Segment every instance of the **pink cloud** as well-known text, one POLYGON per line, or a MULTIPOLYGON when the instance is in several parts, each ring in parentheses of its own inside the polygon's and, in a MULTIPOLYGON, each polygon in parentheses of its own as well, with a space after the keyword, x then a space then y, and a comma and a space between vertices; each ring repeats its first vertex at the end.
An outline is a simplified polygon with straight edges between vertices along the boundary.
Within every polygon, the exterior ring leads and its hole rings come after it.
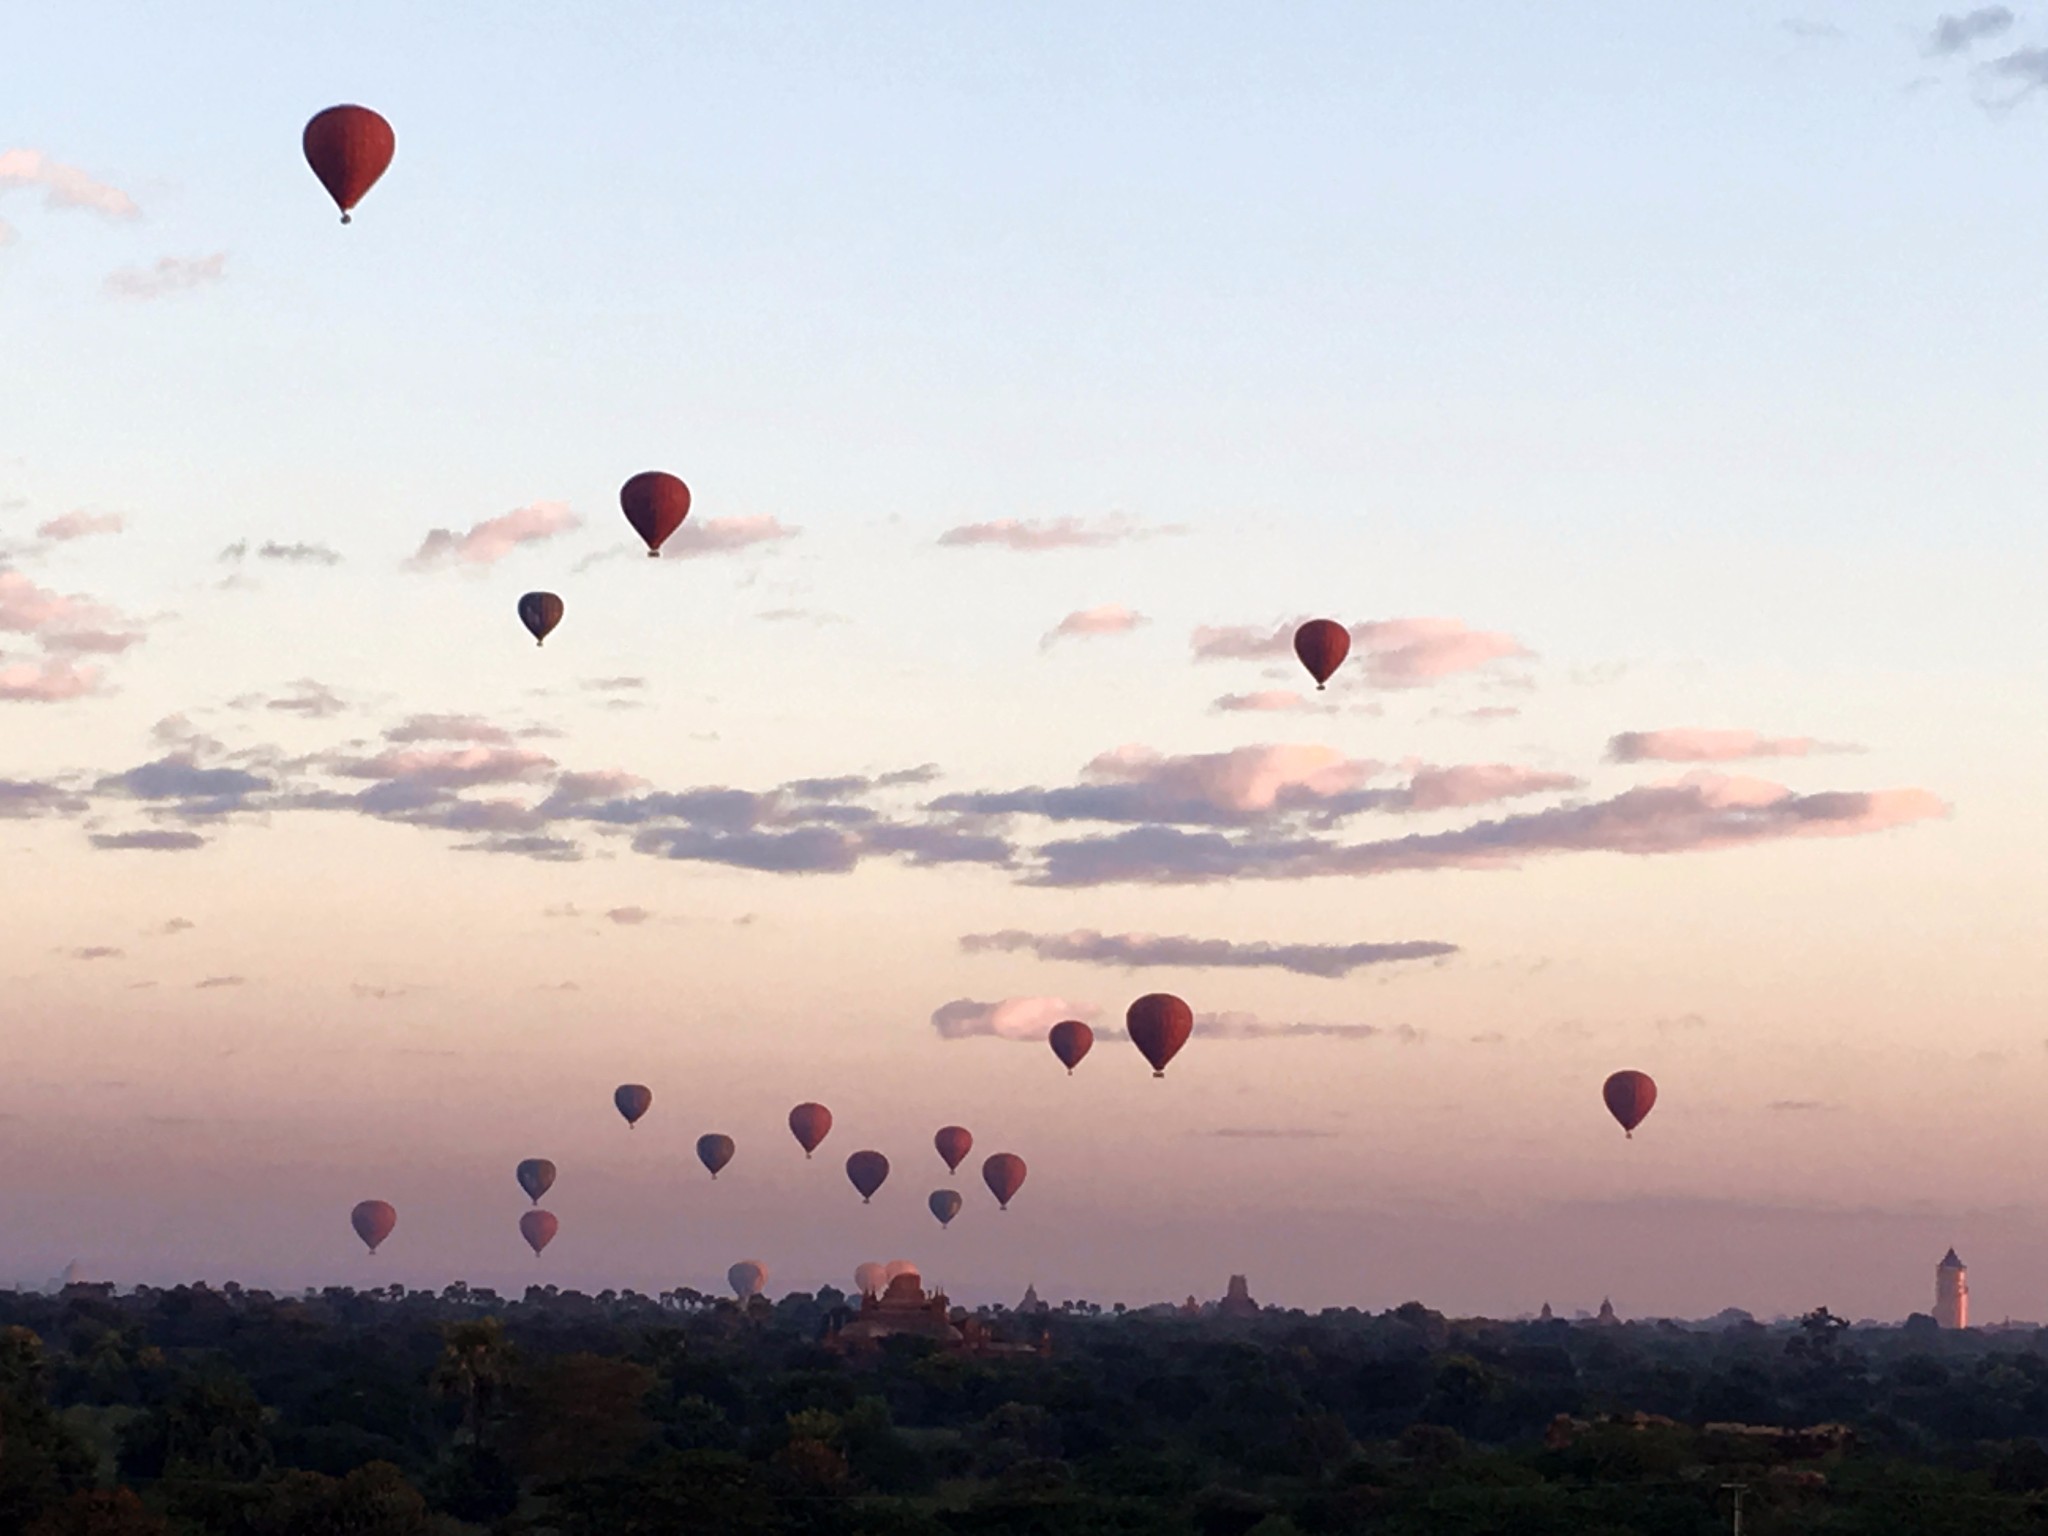
POLYGON ((1365 663, 1368 680, 1378 687, 1403 688, 1418 686, 1483 667, 1497 660, 1530 656, 1530 652, 1508 634, 1475 630, 1455 618, 1411 618, 1362 623, 1351 626, 1355 655, 1365 663))
POLYGON ((59 702, 81 697, 97 690, 101 674, 94 668, 76 666, 61 659, 0 666, 0 701, 21 702, 59 702))
POLYGON ((115 297, 147 300, 220 282, 224 278, 226 253, 220 252, 201 258, 161 257, 148 269, 131 267, 118 269, 105 279, 105 292, 115 297))
POLYGON ((1583 787, 1584 781, 1572 775, 1506 764, 1423 767, 1412 776, 1408 792, 1408 809, 1419 812, 1458 808, 1535 794, 1583 787))
POLYGON ((937 542, 948 547, 995 547, 1017 552, 1041 552, 1067 548, 1098 547, 1183 531, 1177 527, 1146 527, 1120 515, 1091 520, 1071 516, 1048 520, 1002 519, 954 527, 942 533, 937 542))
POLYGON ((1806 737, 1766 737, 1755 731, 1675 728, 1642 732, 1624 732, 1611 737, 1606 754, 1612 762, 1627 763, 1646 761, 1677 762, 1719 762, 1762 757, 1798 757, 1818 753, 1848 751, 1852 748, 1831 745, 1806 737))
POLYGON ((371 758, 339 763, 333 770, 344 777, 406 781, 413 784, 449 789, 532 779, 554 765, 552 759, 531 749, 479 746, 441 751, 421 750, 389 750, 371 758))
POLYGON ((44 191, 46 206, 55 209, 77 208, 97 212, 109 217, 130 219, 138 217, 140 210, 128 194, 108 184, 96 180, 79 168, 54 160, 40 151, 20 148, 0 151, 0 191, 39 187, 44 191))
POLYGON ((989 1003, 960 998, 945 1004, 932 1012, 931 1021, 939 1037, 950 1040, 979 1037, 992 1037, 1013 1040, 1043 1040, 1050 1027, 1064 1018, 1093 1019, 1101 1010, 1097 1005, 1049 996, 1025 996, 989 1003))
POLYGON ((89 626, 104 623, 109 616, 106 609, 82 597, 63 595, 39 585, 21 571, 0 570, 0 630, 22 633, 36 633, 68 626, 89 626))
POLYGON ((65 542, 100 534, 117 534, 124 530, 124 518, 118 513, 94 514, 78 509, 44 522, 36 530, 39 537, 56 542, 65 542))
POLYGON ((1145 617, 1121 605, 1109 604, 1089 609, 1071 612, 1043 637, 1041 645, 1045 649, 1061 638, 1109 635, 1127 633, 1149 622, 1145 617))
POLYGON ((784 525, 772 515, 689 520, 663 545, 663 556, 685 558, 730 553, 762 544, 784 541, 799 536, 800 530, 784 525))
POLYGON ((1290 791, 1319 799, 1358 789, 1382 769, 1378 763, 1346 757, 1332 747, 1301 744, 1243 746, 1226 752, 1169 757, 1140 746, 1124 746, 1098 756, 1086 766, 1087 777, 1148 787, 1169 799, 1193 801, 1237 812, 1268 812, 1290 791))
POLYGON ((610 908, 604 914, 607 919, 616 925, 635 926, 649 922, 656 915, 648 909, 635 905, 610 908))
POLYGON ((1200 626, 1194 630, 1191 639, 1192 652, 1197 660, 1262 660, 1293 656, 1293 636, 1303 619, 1283 621, 1278 627, 1270 631, 1254 626, 1200 626))
POLYGON ((1302 693, 1290 690, 1269 690, 1242 694, 1229 694, 1219 697, 1211 707, 1220 712, 1288 712, 1305 710, 1311 707, 1310 702, 1302 693))
POLYGON ((385 731, 385 739, 397 743, 413 743, 427 741, 460 742, 498 745, 509 744, 513 736, 506 729, 475 715, 457 714, 421 714, 410 716, 400 724, 385 731))
POLYGON ((536 502, 479 522, 461 534, 445 528, 432 529, 407 565, 413 569, 430 569, 452 563, 479 566, 493 565, 521 546, 554 538, 582 526, 582 519, 561 502, 536 502))

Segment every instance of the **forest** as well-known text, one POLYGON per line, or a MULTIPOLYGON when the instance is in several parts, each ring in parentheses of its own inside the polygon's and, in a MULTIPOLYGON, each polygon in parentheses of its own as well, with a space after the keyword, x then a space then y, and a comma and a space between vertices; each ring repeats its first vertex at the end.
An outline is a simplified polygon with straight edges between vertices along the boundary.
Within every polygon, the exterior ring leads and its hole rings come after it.
POLYGON ((1324 1533, 1694 1536, 1731 1529, 1738 1497, 1746 1533, 1995 1533, 2048 1529, 2048 1333, 1849 1325, 1824 1309, 1772 1326, 1732 1313, 1710 1323, 1456 1320, 1413 1302, 1389 1311, 1106 1309, 1084 1302, 959 1314, 967 1342, 900 1336, 848 1342, 862 1302, 831 1290, 739 1304, 685 1289, 666 1293, 375 1289, 276 1295, 234 1286, 0 1292, 0 1532, 45 1536, 662 1536, 666 1533, 812 1533, 816 1536, 1003 1536, 1008 1533, 1120 1533, 1124 1536, 1319 1536, 1324 1533))

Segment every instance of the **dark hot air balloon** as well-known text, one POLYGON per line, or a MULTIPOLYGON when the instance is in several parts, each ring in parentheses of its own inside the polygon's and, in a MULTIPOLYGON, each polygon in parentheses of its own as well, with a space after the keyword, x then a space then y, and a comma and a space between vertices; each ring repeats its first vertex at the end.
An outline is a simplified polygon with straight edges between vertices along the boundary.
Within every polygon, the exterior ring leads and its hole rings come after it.
POLYGON ((540 645, 562 620, 565 605, 560 597, 550 592, 529 592, 520 597, 517 607, 520 620, 540 645))
POLYGON ((957 1172, 958 1167, 971 1151, 973 1140, 971 1133, 963 1126, 945 1126, 935 1134, 934 1145, 950 1172, 957 1172))
POLYGON ((1168 994, 1148 994, 1135 1001, 1127 1011, 1127 1028, 1130 1038, 1153 1068, 1155 1077, 1163 1077, 1165 1067, 1189 1039, 1193 1026, 1192 1011, 1182 999, 1168 994))
POLYGON ((1609 1110, 1631 1140, 1633 1131, 1649 1114, 1656 1100, 1657 1091, 1655 1083, 1647 1074, 1631 1069, 1612 1074, 1603 1085, 1603 1098, 1609 1110))
POLYGON ((521 1215, 519 1222, 519 1231, 538 1257, 553 1239, 559 1228, 558 1220, 552 1213, 541 1209, 535 1209, 521 1215))
POLYGON ((1299 659, 1315 680, 1319 691, 1323 689, 1329 677, 1335 673, 1347 657, 1351 642, 1349 631, 1342 625, 1329 619, 1315 619, 1301 625, 1294 636, 1294 648, 1299 659))
POLYGON ((1048 1037, 1050 1046, 1057 1057, 1065 1066, 1069 1074, 1088 1053, 1094 1041, 1093 1031, 1088 1024, 1078 1020, 1064 1020, 1052 1026, 1048 1037))
POLYGON ((525 1159, 517 1165, 516 1176, 519 1185, 536 1205, 552 1186, 557 1176, 557 1168, 549 1159, 525 1159))
POLYGON ((757 1260, 746 1260, 735 1263, 728 1270, 728 1283, 743 1303, 760 1294, 765 1286, 768 1273, 766 1266, 757 1260))
POLYGON ((788 1121, 791 1132, 803 1148, 808 1159, 825 1138, 832 1127, 832 1117, 829 1109, 820 1104, 808 1102, 794 1107, 789 1114, 788 1121))
POLYGON ((625 483, 620 492, 621 505, 627 520, 647 545, 649 558, 658 557, 661 546, 683 523, 690 509, 691 495, 684 482, 672 474, 652 470, 636 475, 625 483))
POLYGON ((1000 1153, 987 1158, 983 1167, 984 1182, 999 1201, 999 1207, 1006 1210, 1008 1202, 1015 1196, 1024 1184, 1028 1171, 1025 1162, 1014 1154, 1000 1153))
POLYGON ((389 1203, 379 1200, 366 1200, 356 1205, 351 1212, 351 1225, 360 1239, 366 1243, 373 1256, 381 1243, 388 1238, 394 1229, 397 1219, 395 1210, 389 1203))
POLYGON ((395 136, 389 123, 376 112, 359 106, 341 105, 319 112, 307 123, 302 136, 302 146, 309 165, 341 210, 341 223, 351 223, 351 211, 388 168, 395 149, 395 136))
POLYGON ((615 1105, 631 1129, 647 1112, 652 1102, 652 1091, 643 1085, 625 1084, 615 1090, 614 1099, 615 1105))
POLYGON ((940 1189, 932 1192, 928 1198, 928 1207, 944 1228, 959 1214, 963 1203, 961 1195, 956 1190, 940 1189))
POLYGON ((850 1155, 846 1164, 846 1175, 863 1198, 863 1203, 868 1203, 875 1192, 881 1187, 889 1172, 889 1162, 879 1151, 863 1150, 850 1155))
POLYGON ((720 1134, 707 1134, 698 1138, 696 1145, 697 1155, 714 1180, 734 1156, 735 1146, 731 1137, 720 1134))

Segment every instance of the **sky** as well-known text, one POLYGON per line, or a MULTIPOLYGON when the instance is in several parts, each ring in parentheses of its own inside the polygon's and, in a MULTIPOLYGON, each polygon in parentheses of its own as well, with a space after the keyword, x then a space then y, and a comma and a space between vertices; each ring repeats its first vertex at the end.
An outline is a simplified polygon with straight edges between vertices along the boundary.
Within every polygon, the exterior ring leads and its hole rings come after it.
POLYGON ((2048 354, 2038 163, 2048 136, 2048 10, 1888 4, 1357 6, 358 5, 322 18, 255 4, 81 4, 27 8, 0 63, 0 1045, 0 1281, 80 1271, 124 1283, 717 1287, 736 1258, 764 1261, 771 1291, 848 1283, 857 1262, 905 1256, 962 1299, 1214 1297, 1236 1272, 1268 1303, 1702 1316, 1723 1308, 1895 1318, 1931 1305, 1934 1263, 1955 1244, 1980 1318, 2047 1318, 2047 835, 2040 381, 2048 354), (343 101, 391 120, 397 157, 345 230, 299 151, 305 119, 343 101), (690 483, 693 513, 656 564, 619 514, 620 482, 659 467, 690 483), (1182 995, 1198 1029, 1162 1081, 1117 1034, 1131 999, 1182 995), (560 1236, 538 1260, 519 1241, 515 1163, 552 1158, 560 1236), (943 1123, 973 1130, 963 1217, 942 1233, 925 1209, 943 1123), (1351 659, 1318 695, 1287 643, 1311 615, 1351 626, 1351 659), (1601 1081, 1623 1067, 1652 1073, 1660 1099, 1633 1141, 1603 1111, 1601 1081), (797 1101, 828 1103, 836 1128, 808 1164, 783 1124, 797 1101), (1026 1158, 1028 1186, 999 1213, 976 1171, 997 1150, 1026 1158), (1043 1042, 1070 1015, 1103 1036, 1070 1079, 1043 1042), (514 610, 531 589, 563 596, 563 625, 536 649, 514 610), (347 1228, 368 1197, 400 1213, 374 1259, 347 1228), (867 1207, 841 1170, 864 1147, 894 1169, 867 1207), (651 1086, 653 1110, 630 1132, 609 1102, 621 1081, 651 1086), (706 1131, 739 1147, 715 1186, 691 1154, 706 1131))

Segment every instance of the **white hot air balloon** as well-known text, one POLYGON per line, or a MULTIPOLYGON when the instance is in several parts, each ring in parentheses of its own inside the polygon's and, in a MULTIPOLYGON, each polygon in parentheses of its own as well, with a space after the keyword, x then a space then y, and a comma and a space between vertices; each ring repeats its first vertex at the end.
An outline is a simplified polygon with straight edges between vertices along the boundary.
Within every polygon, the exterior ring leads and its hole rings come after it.
POLYGON ((738 1298, 743 1303, 762 1293, 768 1276, 767 1267, 758 1260, 743 1260, 732 1265, 728 1272, 728 1282, 738 1298))

